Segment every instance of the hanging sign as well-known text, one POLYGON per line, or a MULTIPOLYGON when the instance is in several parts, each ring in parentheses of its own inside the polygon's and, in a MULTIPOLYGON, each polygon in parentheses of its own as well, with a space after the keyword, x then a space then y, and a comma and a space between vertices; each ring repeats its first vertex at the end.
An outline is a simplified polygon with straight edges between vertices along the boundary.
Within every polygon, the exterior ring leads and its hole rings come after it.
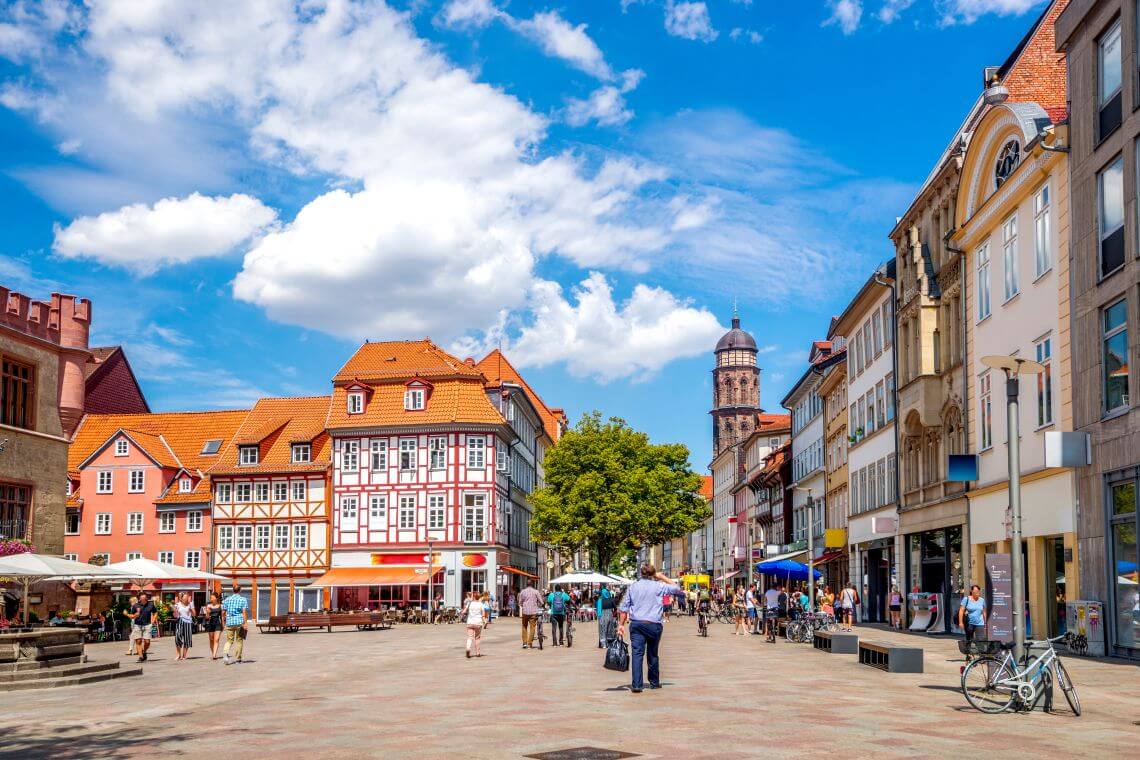
POLYGON ((987 639, 1008 642, 1013 640, 1012 578, 1011 561, 1009 553, 990 554, 986 553, 985 561, 990 600, 988 606, 986 632, 987 639))

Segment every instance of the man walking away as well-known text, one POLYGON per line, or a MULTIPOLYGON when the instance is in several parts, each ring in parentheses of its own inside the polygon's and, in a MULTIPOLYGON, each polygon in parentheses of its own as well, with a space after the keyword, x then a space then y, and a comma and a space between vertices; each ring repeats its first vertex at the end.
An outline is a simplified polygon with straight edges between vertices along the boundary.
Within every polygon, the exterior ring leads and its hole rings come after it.
POLYGON ((661 688, 658 650, 663 630, 663 600, 666 596, 683 597, 684 593, 675 581, 660 573, 649 563, 640 567, 640 578, 627 589, 619 608, 620 618, 619 635, 624 635, 628 623, 632 652, 632 674, 631 693, 641 693, 644 687, 643 674, 643 656, 648 664, 649 688, 654 689, 661 688))
POLYGON ((142 593, 138 601, 131 609, 132 626, 131 631, 131 638, 135 643, 136 650, 139 654, 137 662, 147 662, 149 648, 152 638, 153 625, 156 621, 156 609, 147 593, 142 593))
POLYGON ((518 597, 519 608, 521 616, 522 648, 533 648, 533 642, 535 635, 537 620, 542 611, 543 604, 541 595, 535 587, 534 581, 530 580, 518 597))
POLYGON ((565 624, 567 612, 571 597, 563 591, 555 589, 548 596, 547 600, 549 605, 553 632, 552 631, 553 646, 560 646, 565 637, 565 624))
POLYGON ((232 587, 232 593, 223 600, 222 605, 223 624, 225 631, 224 664, 229 665, 235 662, 242 663, 244 640, 248 631, 249 602, 240 593, 240 586, 235 582, 232 587), (231 658, 231 647, 235 656, 231 658))

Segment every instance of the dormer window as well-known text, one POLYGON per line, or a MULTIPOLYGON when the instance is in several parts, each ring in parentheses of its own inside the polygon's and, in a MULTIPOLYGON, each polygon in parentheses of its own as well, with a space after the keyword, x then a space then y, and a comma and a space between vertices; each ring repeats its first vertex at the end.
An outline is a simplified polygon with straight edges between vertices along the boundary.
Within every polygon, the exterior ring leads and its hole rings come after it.
POLYGON ((293 444, 291 460, 294 463, 307 463, 311 461, 311 448, 310 444, 293 444))
POLYGON ((423 410, 425 405, 425 390, 418 388, 405 390, 404 405, 405 409, 410 411, 423 410))
POLYGON ((239 446, 239 463, 244 466, 255 465, 259 464, 259 450, 257 446, 239 446))
POLYGON ((193 491, 192 479, 188 477, 182 477, 179 482, 179 491, 182 493, 189 493, 193 491))
POLYGON ((364 394, 361 392, 353 392, 348 394, 347 399, 347 412, 350 414, 361 414, 364 410, 364 394))
POLYGON ((115 444, 115 456, 126 456, 128 453, 128 441, 124 438, 119 438, 115 444))

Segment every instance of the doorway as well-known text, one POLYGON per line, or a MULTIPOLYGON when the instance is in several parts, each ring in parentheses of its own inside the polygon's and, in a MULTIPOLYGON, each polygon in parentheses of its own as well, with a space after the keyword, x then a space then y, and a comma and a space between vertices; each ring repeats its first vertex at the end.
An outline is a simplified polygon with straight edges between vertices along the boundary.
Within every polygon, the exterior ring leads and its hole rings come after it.
POLYGON ((867 587, 865 591, 865 613, 867 622, 880 623, 885 622, 886 597, 889 591, 889 561, 886 555, 887 550, 877 548, 866 551, 864 562, 867 587))
POLYGON ((1066 618, 1066 588, 1064 538, 1047 538, 1045 542, 1045 565, 1046 603, 1048 610, 1048 637, 1060 636, 1067 631, 1066 618))

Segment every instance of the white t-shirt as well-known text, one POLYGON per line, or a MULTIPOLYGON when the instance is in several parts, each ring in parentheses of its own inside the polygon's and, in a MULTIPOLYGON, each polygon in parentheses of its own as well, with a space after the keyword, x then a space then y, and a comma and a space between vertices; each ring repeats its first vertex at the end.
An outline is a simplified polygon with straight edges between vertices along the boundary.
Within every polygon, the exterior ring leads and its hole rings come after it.
POLYGON ((480 601, 473 601, 468 604, 467 613, 467 618, 466 623, 469 625, 483 625, 484 621, 484 604, 480 601))
POLYGON ((779 591, 775 589, 768 589, 765 593, 766 607, 770 609, 778 609, 779 605, 779 591))
POLYGON ((755 607, 755 598, 754 594, 752 590, 748 590, 745 596, 746 608, 751 609, 755 607))
POLYGON ((854 608, 855 604, 855 592, 849 588, 845 588, 841 593, 838 605, 840 607, 846 609, 854 608))

